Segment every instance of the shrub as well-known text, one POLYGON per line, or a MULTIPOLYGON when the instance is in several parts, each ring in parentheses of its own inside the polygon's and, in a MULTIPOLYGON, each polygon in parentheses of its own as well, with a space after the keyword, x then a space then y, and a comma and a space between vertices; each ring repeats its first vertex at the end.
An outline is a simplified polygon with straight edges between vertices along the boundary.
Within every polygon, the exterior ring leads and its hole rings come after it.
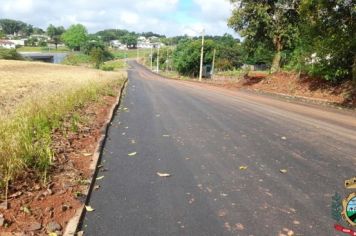
POLYGON ((15 49, 8 49, 0 48, 0 59, 11 60, 24 60, 24 58, 18 53, 17 52, 15 49))

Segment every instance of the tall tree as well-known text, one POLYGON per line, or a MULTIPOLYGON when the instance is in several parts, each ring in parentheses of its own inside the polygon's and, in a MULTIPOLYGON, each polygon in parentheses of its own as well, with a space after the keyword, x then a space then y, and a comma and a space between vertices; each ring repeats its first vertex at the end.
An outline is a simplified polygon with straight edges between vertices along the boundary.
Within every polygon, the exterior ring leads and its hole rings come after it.
POLYGON ((63 34, 61 38, 68 47, 73 50, 80 50, 81 45, 87 41, 88 37, 87 29, 82 25, 81 24, 77 24, 69 27, 69 29, 64 33, 63 34))
POLYGON ((272 72, 280 70, 281 60, 281 54, 282 50, 292 47, 294 42, 294 38, 297 36, 298 30, 299 16, 298 12, 299 0, 263 0, 259 1, 249 0, 230 0, 235 6, 233 13, 229 20, 229 26, 239 33, 253 47, 263 44, 267 46, 273 45, 275 53, 272 64, 272 72))
POLYGON ((0 25, 2 29, 5 34, 11 34, 13 35, 20 32, 21 31, 25 32, 27 28, 27 24, 21 21, 19 21, 8 19, 0 19, 0 25))
POLYGON ((300 13, 302 20, 301 27, 301 42, 300 49, 302 57, 306 57, 315 56, 313 63, 304 62, 308 72, 313 75, 323 76, 326 80, 336 81, 353 78, 356 90, 356 20, 356 10, 354 1, 348 0, 301 0, 300 13))
POLYGON ((52 43, 55 44, 56 50, 57 50, 58 45, 61 41, 61 37, 65 30, 63 26, 56 27, 51 24, 50 24, 47 29, 47 34, 50 38, 52 43))

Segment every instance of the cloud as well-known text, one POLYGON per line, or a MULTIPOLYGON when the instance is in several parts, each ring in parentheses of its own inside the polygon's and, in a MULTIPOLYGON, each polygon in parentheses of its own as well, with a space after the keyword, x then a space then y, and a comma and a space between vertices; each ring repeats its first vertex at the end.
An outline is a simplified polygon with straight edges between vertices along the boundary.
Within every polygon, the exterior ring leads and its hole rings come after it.
POLYGON ((102 0, 98 1, 84 0, 63 0, 59 1, 37 0, 1 0, 0 9, 0 17, 20 20, 45 29, 50 24, 68 26, 78 23, 84 24, 88 28, 89 32, 95 32, 102 29, 113 28, 127 29, 131 31, 143 32, 150 31, 170 36, 185 34, 195 35, 196 33, 188 28, 205 28, 208 34, 222 34, 228 31, 231 32, 226 25, 226 20, 230 14, 230 5, 228 1, 222 0, 130 0, 102 0), (183 2, 189 2, 190 9, 180 9, 183 2))

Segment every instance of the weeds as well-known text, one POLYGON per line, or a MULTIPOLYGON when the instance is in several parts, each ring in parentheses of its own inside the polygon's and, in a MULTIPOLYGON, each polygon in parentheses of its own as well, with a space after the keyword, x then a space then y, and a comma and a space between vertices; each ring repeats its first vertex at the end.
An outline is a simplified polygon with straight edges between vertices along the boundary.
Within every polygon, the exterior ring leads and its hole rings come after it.
POLYGON ((29 169, 34 170, 42 181, 46 183, 49 168, 53 163, 54 152, 53 151, 52 134, 55 129, 62 129, 64 124, 64 118, 70 114, 71 130, 75 132, 78 131, 78 125, 81 121, 81 118, 77 111, 88 103, 98 101, 101 96, 114 95, 113 91, 124 81, 119 73, 116 78, 103 78, 99 80, 83 82, 80 86, 73 87, 69 86, 65 89, 60 90, 53 93, 45 99, 42 97, 33 98, 18 106, 14 112, 5 116, 0 116, 0 187, 5 190, 5 201, 7 198, 9 185, 19 176, 29 169))

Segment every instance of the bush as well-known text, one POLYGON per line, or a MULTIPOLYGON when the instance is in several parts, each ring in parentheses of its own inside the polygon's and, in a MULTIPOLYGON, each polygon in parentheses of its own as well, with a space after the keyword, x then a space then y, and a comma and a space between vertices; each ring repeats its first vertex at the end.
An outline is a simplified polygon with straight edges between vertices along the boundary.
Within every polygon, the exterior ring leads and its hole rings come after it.
POLYGON ((0 48, 0 59, 11 60, 24 60, 24 58, 18 53, 17 52, 15 49, 8 49, 0 48))
MULTIPOLYGON (((199 39, 194 41, 184 41, 178 45, 173 57, 174 65, 177 70, 181 75, 192 76, 197 76, 199 73, 200 64, 201 48, 201 42, 199 39)), ((210 40, 206 40, 204 46, 204 64, 211 64, 213 56, 213 49, 215 45, 214 41, 210 40)))
POLYGON ((62 63, 62 64, 69 65, 75 65, 86 64, 90 63, 90 57, 87 55, 79 53, 71 53, 73 54, 69 54, 62 63))
POLYGON ((100 67, 105 61, 112 60, 114 57, 110 52, 104 49, 95 47, 90 51, 90 59, 92 63, 93 63, 95 68, 99 69, 100 67))
POLYGON ((116 68, 112 65, 102 65, 101 68, 103 71, 112 71, 116 68))

